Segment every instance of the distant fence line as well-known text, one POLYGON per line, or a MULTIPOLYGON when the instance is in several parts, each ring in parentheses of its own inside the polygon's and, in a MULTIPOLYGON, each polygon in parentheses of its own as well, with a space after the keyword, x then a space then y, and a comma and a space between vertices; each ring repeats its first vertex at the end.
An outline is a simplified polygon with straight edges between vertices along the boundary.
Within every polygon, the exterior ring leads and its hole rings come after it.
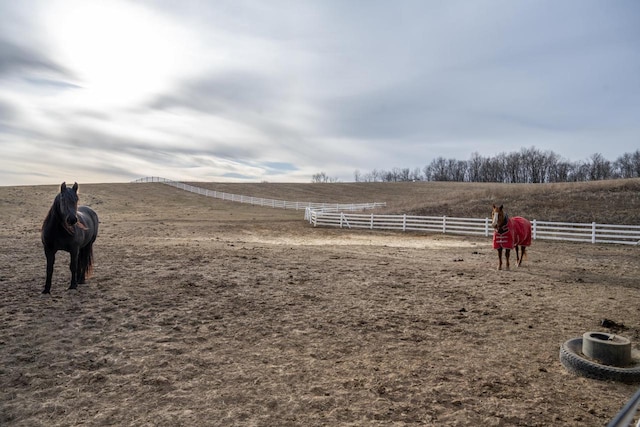
MULTIPOLYGON (((343 228, 433 232, 482 236, 489 237, 493 232, 490 218, 462 218, 439 216, 389 215, 359 214, 316 210, 309 208, 304 217, 314 226, 330 226, 343 228)), ((590 223, 576 223, 556 222, 532 220, 532 239, 559 240, 592 243, 612 243, 617 244, 640 245, 640 226, 628 225, 617 225, 590 223)))
POLYGON ((337 203, 295 202, 240 195, 206 189, 167 179, 160 177, 146 177, 132 181, 135 183, 140 183, 157 182, 166 184, 183 190, 202 195, 229 201, 244 203, 266 207, 301 210, 309 208, 326 211, 361 211, 386 206, 386 202, 358 203, 343 204, 337 203))
MULTIPOLYGON (((225 200, 268 207, 300 210, 305 208, 305 219, 315 227, 322 226, 356 229, 385 230, 431 232, 481 236, 488 237, 492 235, 491 220, 487 218, 463 218, 440 216, 393 215, 353 213, 353 211, 361 211, 386 206, 384 202, 345 204, 301 202, 292 202, 232 194, 197 187, 159 177, 146 177, 133 181, 137 183, 159 182, 194 193, 225 200)), ((591 243, 607 243, 633 245, 640 245, 640 225, 613 225, 609 224, 556 222, 532 220, 532 239, 568 241, 591 243)))

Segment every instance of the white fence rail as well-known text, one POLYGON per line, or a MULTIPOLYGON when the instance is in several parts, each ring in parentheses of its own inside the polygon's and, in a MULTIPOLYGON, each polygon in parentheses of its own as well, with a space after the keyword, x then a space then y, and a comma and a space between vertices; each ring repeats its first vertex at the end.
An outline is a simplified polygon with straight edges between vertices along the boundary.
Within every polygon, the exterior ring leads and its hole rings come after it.
MULTIPOLYGON (((305 219, 315 227, 322 226, 356 229, 415 231, 484 236, 489 237, 492 233, 490 218, 462 218, 438 216, 392 215, 353 213, 355 211, 361 211, 386 206, 384 202, 344 204, 303 202, 293 202, 239 195, 210 190, 159 177, 147 177, 133 181, 138 183, 151 182, 158 182, 195 193, 224 200, 276 208, 305 210, 305 219)), ((640 225, 618 225, 591 223, 569 223, 532 220, 532 239, 556 240, 593 243, 607 243, 633 245, 640 245, 640 225)))
MULTIPOLYGON (((342 228, 432 232, 471 235, 490 236, 493 232, 490 219, 462 218, 438 216, 389 215, 359 214, 316 210, 309 208, 305 214, 305 218, 315 227, 320 226, 338 227, 342 228)), ((640 245, 640 226, 634 225, 615 225, 591 223, 569 223, 532 220, 532 239, 562 240, 569 241, 594 243, 609 243, 635 245, 640 245)))
MULTIPOLYGON (((206 196, 234 202, 244 203, 266 207, 301 210, 310 208, 316 210, 322 210, 326 212, 335 211, 361 211, 386 206, 386 202, 358 203, 343 204, 335 203, 295 202, 263 198, 234 194, 206 189, 159 177, 146 177, 133 181, 135 183, 159 182, 187 191, 206 196)), ((305 219, 308 219, 305 214, 305 219)))

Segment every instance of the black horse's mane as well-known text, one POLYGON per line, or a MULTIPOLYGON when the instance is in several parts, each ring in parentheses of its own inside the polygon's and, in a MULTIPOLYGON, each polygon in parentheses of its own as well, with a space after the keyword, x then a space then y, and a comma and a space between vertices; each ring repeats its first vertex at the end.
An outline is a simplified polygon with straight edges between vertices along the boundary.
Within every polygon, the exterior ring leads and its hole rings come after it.
POLYGON ((46 231, 51 229, 51 227, 55 225, 57 221, 62 222, 62 227, 67 233, 71 234, 75 234, 75 229, 67 225, 62 218, 59 217, 58 208, 60 204, 60 193, 55 198, 43 222, 42 226, 41 231, 46 231))
POLYGON ((59 195, 57 195, 54 200, 54 201, 49 210, 43 222, 42 229, 42 230, 46 229, 50 222, 55 221, 54 217, 57 216, 57 210, 56 208, 58 204, 59 206, 59 195))

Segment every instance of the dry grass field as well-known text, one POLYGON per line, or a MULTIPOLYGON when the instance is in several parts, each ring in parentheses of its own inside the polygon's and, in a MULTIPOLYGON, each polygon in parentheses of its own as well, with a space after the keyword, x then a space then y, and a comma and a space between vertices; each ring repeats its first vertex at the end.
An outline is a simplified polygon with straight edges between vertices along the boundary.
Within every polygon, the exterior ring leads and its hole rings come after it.
MULTIPOLYGON (((625 325, 619 332, 636 343, 640 340, 640 247, 534 241, 523 267, 496 272, 497 257, 489 239, 434 234, 357 231, 312 227, 303 220, 303 212, 263 208, 204 197, 161 184, 80 184, 80 199, 100 215, 100 232, 95 247, 95 276, 75 291, 69 291, 68 254, 58 253, 51 297, 42 297, 46 265, 38 231, 59 186, 0 187, 0 425, 23 426, 129 425, 138 426, 244 425, 261 426, 379 425, 490 426, 605 426, 639 386, 592 380, 569 374, 558 361, 559 344, 590 330, 610 331, 599 324, 604 317, 625 325)), ((487 217, 492 203, 503 203, 510 214, 543 220, 640 224, 640 180, 573 184, 521 185, 443 183, 245 184, 197 183, 204 187, 233 193, 286 200, 329 202, 387 201, 385 212, 472 217, 487 217)))

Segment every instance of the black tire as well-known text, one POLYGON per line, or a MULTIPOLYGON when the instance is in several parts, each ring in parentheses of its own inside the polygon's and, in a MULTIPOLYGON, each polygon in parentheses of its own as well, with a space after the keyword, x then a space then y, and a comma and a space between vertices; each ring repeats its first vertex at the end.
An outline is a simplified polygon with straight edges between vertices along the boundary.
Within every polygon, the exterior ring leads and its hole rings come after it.
POLYGON ((560 360, 563 366, 570 372, 588 378, 600 380, 609 380, 627 383, 636 383, 640 382, 640 366, 635 366, 627 368, 617 367, 600 364, 587 359, 582 354, 582 337, 567 340, 560 346, 560 360))

